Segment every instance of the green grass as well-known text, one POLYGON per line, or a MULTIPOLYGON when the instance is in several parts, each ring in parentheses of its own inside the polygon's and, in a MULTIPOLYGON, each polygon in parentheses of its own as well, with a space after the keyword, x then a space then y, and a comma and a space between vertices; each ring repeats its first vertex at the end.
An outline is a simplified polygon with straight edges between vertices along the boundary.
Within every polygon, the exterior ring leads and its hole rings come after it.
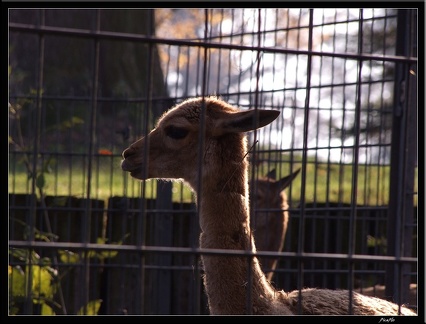
MULTIPOLYGON (((142 182, 131 178, 128 173, 121 170, 120 165, 121 157, 105 156, 98 156, 92 165, 91 180, 89 185, 89 179, 88 164, 84 162, 83 158, 74 158, 70 161, 61 160, 57 161, 51 165, 49 172, 44 174, 45 178, 45 183, 43 190, 45 195, 66 196, 72 196, 82 198, 87 196, 89 186, 90 186, 90 198, 103 200, 107 200, 109 197, 116 196, 141 197, 143 193, 146 198, 155 198, 157 189, 157 181, 153 180, 142 182)), ((27 194, 32 192, 32 186, 33 179, 29 178, 27 172, 22 163, 16 163, 11 159, 9 165, 9 172, 8 183, 9 193, 22 194, 27 194)), ((173 185, 173 201, 191 201, 192 197, 191 191, 181 183, 175 182, 173 185)))
MULTIPOLYGON (((327 164, 319 165, 308 162, 306 166, 306 175, 304 188, 302 188, 302 173, 299 174, 292 184, 291 193, 291 201, 299 201, 303 189, 304 191, 305 202, 332 202, 351 203, 353 194, 352 190, 353 186, 353 168, 351 165, 327 164)), ((359 166, 357 176, 357 188, 356 203, 359 205, 373 205, 371 206, 385 205, 388 203, 389 189, 389 166, 371 166, 367 167, 363 166, 359 166)), ((281 166, 281 177, 287 175, 291 172, 288 165, 281 166)), ((299 166, 293 167, 293 171, 297 168, 302 166, 300 162, 299 166)))
MULTIPOLYGON (((105 200, 112 196, 140 197, 144 194, 146 198, 156 198, 157 181, 152 180, 141 182, 130 177, 128 173, 121 170, 120 165, 121 158, 117 156, 98 156, 92 166, 92 173, 90 185, 90 198, 105 200)), ((333 202, 352 203, 352 179, 353 175, 352 165, 326 164, 319 164, 309 159, 306 165, 306 177, 304 190, 305 196, 305 202, 333 202)), ((83 158, 75 158, 57 161, 51 165, 50 173, 45 173, 45 184, 43 188, 46 195, 87 197, 88 187, 88 167, 83 158)), ((390 166, 368 166, 360 165, 358 169, 357 194, 356 204, 376 206, 388 204, 390 166)), ((8 183, 9 193, 32 193, 32 179, 28 178, 26 170, 21 163, 17 162, 10 158, 8 183)), ((173 182, 173 201, 179 202, 183 201, 188 202, 195 200, 189 188, 180 182, 173 182)), ((298 174, 291 187, 291 200, 294 204, 300 200, 302 185, 302 173, 298 174)), ((277 168, 277 176, 282 177, 290 173, 290 164, 282 161, 277 168)), ((257 174, 264 175, 269 171, 266 164, 260 165, 257 174)), ((295 162, 292 171, 302 166, 301 162, 295 162)), ((417 171, 416 169, 415 190, 417 192, 417 171)), ((416 195, 413 204, 417 205, 416 195)))

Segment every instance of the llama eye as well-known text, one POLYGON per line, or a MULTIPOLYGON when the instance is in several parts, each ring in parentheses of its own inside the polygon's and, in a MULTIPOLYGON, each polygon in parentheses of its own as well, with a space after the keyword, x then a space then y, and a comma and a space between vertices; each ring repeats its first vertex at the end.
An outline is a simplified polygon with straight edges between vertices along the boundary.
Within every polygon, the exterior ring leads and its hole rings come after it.
POLYGON ((173 126, 169 126, 165 128, 165 131, 166 135, 174 139, 180 139, 184 138, 188 134, 188 130, 186 129, 173 126))

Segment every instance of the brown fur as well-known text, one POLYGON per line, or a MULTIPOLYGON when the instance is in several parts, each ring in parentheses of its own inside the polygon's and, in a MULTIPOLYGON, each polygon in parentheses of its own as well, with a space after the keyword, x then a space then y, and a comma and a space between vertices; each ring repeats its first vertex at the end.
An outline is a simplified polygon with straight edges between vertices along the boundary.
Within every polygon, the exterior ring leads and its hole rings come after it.
MULTIPOLYGON (((301 314, 308 315, 342 315, 349 314, 348 311, 350 302, 349 299, 349 290, 313 289, 307 288, 302 290, 302 310, 301 314)), ((352 312, 355 315, 417 315, 414 311, 405 307, 401 307, 401 313, 399 314, 398 305, 382 299, 374 297, 370 297, 354 292, 353 291, 352 312)), ((292 305, 291 309, 294 313, 298 313, 298 291, 292 291, 288 296, 292 305)))
MULTIPOLYGON (((132 144, 123 153, 122 169, 129 172, 135 178, 142 180, 153 178, 184 179, 200 198, 199 210, 201 234, 199 246, 203 249, 219 249, 252 252, 256 251, 249 221, 248 188, 248 163, 246 158, 247 144, 244 132, 267 125, 278 116, 278 112, 263 110, 241 111, 214 97, 189 99, 165 113, 159 120, 155 128, 148 135, 132 144), (201 110, 205 108, 205 131, 204 144, 200 151, 198 144, 201 110), (202 154, 202 165, 198 165, 198 153, 202 154), (201 167, 201 179, 198 175, 201 167)), ((249 261, 247 257, 204 254, 202 258, 204 269, 204 284, 211 314, 279 314, 286 315, 297 314, 298 292, 287 293, 275 290, 267 280, 259 265, 258 259, 254 257, 249 261), (249 291, 251 299, 246 298, 249 291)), ((304 289, 302 293, 302 312, 308 314, 348 314, 348 292, 341 291, 304 289)), ((370 297, 355 295, 354 302, 354 314, 386 313, 388 315, 397 315, 397 305, 370 297)))
MULTIPOLYGON (((370 296, 377 297, 383 299, 389 299, 387 298, 386 297, 385 290, 385 286, 383 285, 374 285, 376 286, 359 288, 355 289, 355 291, 362 294, 366 296, 370 296)), ((414 306, 414 307, 418 305, 417 298, 418 297, 417 292, 417 284, 411 283, 409 287, 408 297, 407 301, 407 305, 414 306)), ((396 299, 396 296, 388 296, 390 300, 391 299, 396 299)))

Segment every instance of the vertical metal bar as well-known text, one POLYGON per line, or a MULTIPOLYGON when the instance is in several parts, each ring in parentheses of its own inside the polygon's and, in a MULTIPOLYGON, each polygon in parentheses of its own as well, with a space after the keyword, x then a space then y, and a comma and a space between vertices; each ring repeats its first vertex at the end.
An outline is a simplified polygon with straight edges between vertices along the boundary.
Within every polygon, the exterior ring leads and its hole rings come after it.
MULTIPOLYGON (((202 168, 204 151, 205 129, 205 123, 206 107, 204 99, 207 89, 207 64, 209 51, 207 47, 204 47, 203 67, 202 74, 202 82, 201 97, 202 95, 201 109, 199 125, 198 152, 197 162, 198 168, 198 177, 197 192, 196 203, 198 207, 200 207, 202 187, 202 168)), ((191 247, 195 249, 200 244, 195 242, 195 238, 200 236, 199 219, 199 208, 197 208, 196 214, 192 218, 192 222, 191 226, 192 230, 191 236, 192 238, 191 247)), ((195 314, 200 314, 200 280, 196 279, 194 287, 194 300, 196 300, 194 310, 195 314)), ((208 24, 209 9, 204 9, 205 19, 204 40, 207 41, 208 37, 208 24)), ((196 266, 194 272, 194 278, 200 278, 200 270, 198 266, 196 266)), ((195 254, 194 260, 196 265, 198 265, 199 256, 195 254)))
MULTIPOLYGON (((172 256, 169 254, 159 254, 155 256, 156 263, 160 265, 162 269, 156 271, 154 275, 154 279, 158 284, 153 293, 150 293, 150 298, 154 299, 152 304, 156 305, 156 313, 161 314, 171 314, 171 300, 172 296, 170 288, 171 286, 171 270, 167 270, 172 266, 172 256)), ((173 246, 173 225, 172 227, 173 216, 168 212, 161 212, 154 216, 154 244, 158 246, 173 246)), ((170 211, 172 210, 172 189, 173 183, 169 181, 157 180, 156 205, 155 209, 170 211)), ((149 112, 153 111, 152 105, 153 95, 153 84, 154 76, 153 72, 154 58, 154 51, 156 44, 148 44, 147 88, 146 111, 149 112)), ((154 9, 149 9, 148 20, 148 29, 149 36, 153 36, 155 28, 155 13, 154 9)), ((141 269, 142 273, 142 277, 144 277, 144 269, 141 269)), ((141 296, 142 302, 146 296, 141 296)), ((140 265, 144 268, 144 263, 140 265)), ((144 120, 148 121, 149 117, 144 120)), ((154 116, 156 119, 158 116, 154 116)), ((141 307, 144 307, 142 303, 141 307)))
MULTIPOLYGON (((407 131, 405 142, 406 146, 406 153, 402 154, 405 159, 405 173, 403 216, 403 243, 402 252, 403 256, 410 256, 417 257, 417 255, 413 255, 412 247, 414 243, 413 240, 413 230, 417 228, 417 220, 414 214, 414 196, 418 194, 414 190, 414 185, 415 171, 417 164, 417 113, 418 109, 417 90, 417 64, 413 64, 409 69, 407 77, 407 119, 406 117, 407 125, 406 127, 407 131)), ((417 12, 411 9, 410 14, 410 45, 409 52, 411 56, 417 57, 417 12)), ((403 265, 402 272, 401 303, 408 303, 409 299, 411 278, 406 274, 410 272, 411 265, 403 265)))
MULTIPOLYGON (((304 122, 303 140, 302 163, 301 185, 300 204, 300 216, 298 232, 298 247, 297 252, 299 256, 304 252, 305 224, 305 207, 306 181, 306 169, 307 157, 308 143, 310 103, 310 94, 312 62, 312 54, 308 53, 307 68, 306 93, 305 101, 304 122)), ((309 28, 308 51, 311 52, 313 44, 313 9, 309 9, 309 28)), ((303 260, 298 260, 298 275, 297 286, 300 292, 303 287, 303 260)), ((299 293, 298 302, 298 313, 302 314, 302 297, 299 293)))
MULTIPOLYGON (((154 232, 155 230, 154 237, 155 245, 169 247, 173 246, 173 233, 172 182, 161 180, 157 180, 157 190, 156 209, 163 210, 165 211, 154 215, 154 232)), ((158 283, 153 296, 151 292, 150 297, 156 298, 155 305, 157 305, 157 310, 158 314, 171 314, 172 310, 172 296, 171 292, 172 282, 172 275, 171 271, 172 261, 172 254, 156 254, 156 262, 160 265, 161 269, 157 270, 157 274, 155 277, 158 283)))
MULTIPOLYGON (((349 229, 348 255, 351 256, 355 253, 356 229, 357 203, 358 179, 359 158, 360 130, 361 105, 362 85, 362 71, 363 61, 361 58, 358 62, 357 93, 354 126, 354 130, 355 142, 353 150, 353 160, 351 192, 351 205, 349 229)), ((352 296, 354 276, 354 263, 349 263, 348 285, 349 289, 349 314, 352 314, 353 304, 353 300, 352 296)), ((358 29, 359 33, 358 38, 358 53, 363 53, 363 10, 360 8, 358 29)))
MULTIPOLYGON (((416 135, 417 109, 417 75, 416 67, 411 67, 407 64, 398 64, 396 68, 395 82, 394 113, 392 128, 391 161, 391 173, 387 238, 388 246, 388 254, 396 257, 407 256, 411 255, 413 228, 413 216, 414 173, 417 157, 416 147, 417 143, 416 135)), ((416 26, 412 23, 416 19, 414 10, 398 10, 398 26, 396 54, 404 56, 413 56, 411 45, 417 44, 416 26)), ((386 296, 393 297, 398 304, 407 302, 410 281, 408 276, 404 278, 404 273, 409 272, 409 266, 405 265, 398 266, 392 264, 387 267, 385 280, 386 286, 386 296)))
MULTIPOLYGON (((417 118, 416 113, 417 106, 416 89, 416 68, 410 70, 409 64, 397 63, 396 68, 394 96, 394 113, 392 127, 391 158, 390 187, 387 239, 387 248, 388 254, 397 258, 411 253, 412 228, 413 218, 413 191, 414 171, 416 160, 416 122, 417 118)), ((401 296, 407 297, 409 286, 408 278, 402 278, 403 273, 408 269, 403 265, 389 264, 386 269, 385 283, 386 287, 385 294, 387 298, 394 297, 398 304, 405 302, 401 296), (400 290, 405 290, 404 294, 400 290)), ((414 10, 398 10, 397 37, 396 55, 407 56, 412 55, 411 48, 413 40, 410 35, 412 26, 412 19, 415 14, 414 10)))
MULTIPOLYGON (((254 101, 254 109, 258 109, 259 103, 259 88, 260 70, 261 54, 259 49, 256 54, 256 62, 257 60, 256 69, 256 81, 254 101)), ((251 170, 251 182, 249 187, 250 192, 249 196, 254 197, 257 190, 256 183, 255 178, 256 180, 256 168, 252 167, 251 170)), ((252 289, 248 289, 246 296, 246 315, 252 315, 252 308, 253 302, 252 289)), ((253 261, 253 257, 247 257, 247 268, 248 278, 247 276, 248 287, 252 287, 253 274, 252 272, 251 265, 253 261)), ((257 37, 258 47, 261 47, 261 10, 263 9, 258 9, 258 28, 257 37)), ((254 209, 253 200, 250 200, 250 209, 249 207, 250 215, 250 228, 254 223, 254 209)), ((253 140, 254 144, 252 147, 252 152, 253 156, 257 156, 256 155, 257 131, 253 131, 253 140)), ((253 122, 256 123, 255 128, 256 130, 258 125, 258 121, 256 120, 253 122)), ((250 249, 252 249, 251 242, 250 240, 250 249)), ((250 235, 254 232, 251 230, 250 235)))
MULTIPOLYGON (((411 66, 407 81, 407 115, 406 122, 407 122, 405 138, 406 154, 402 154, 405 159, 403 195, 403 218, 402 223, 403 227, 402 236, 402 256, 408 256, 417 257, 417 255, 413 255, 412 247, 414 243, 413 240, 413 231, 416 227, 417 221, 414 214, 414 194, 415 196, 414 187, 415 169, 417 165, 417 77, 417 67, 411 66)), ((402 264, 401 293, 401 297, 400 302, 404 304, 409 302, 411 277, 407 274, 411 272, 411 265, 402 264)))
MULTIPOLYGON (((30 230, 28 238, 29 241, 34 241, 35 224, 37 212, 37 195, 36 197, 37 167, 40 142, 41 125, 42 105, 44 62, 45 38, 43 34, 40 34, 39 39, 39 57, 37 85, 36 100, 36 120, 32 161, 32 174, 30 207, 29 220, 28 225, 30 230)), ((24 314, 33 314, 33 302, 31 296, 32 296, 33 276, 32 258, 31 255, 34 250, 30 249, 28 251, 28 274, 27 272, 28 279, 26 282, 26 297, 24 308, 24 314)), ((44 9, 40 9, 40 24, 42 27, 45 23, 45 13, 44 9)))
MULTIPOLYGON (((94 39, 94 46, 93 68, 92 81, 92 87, 91 106, 90 123, 89 127, 90 131, 89 140, 87 171, 86 198, 84 202, 85 218, 85 225, 83 229, 84 233, 83 232, 84 243, 90 243, 91 237, 91 216, 92 212, 91 199, 92 166, 94 158, 94 144, 96 136, 97 106, 98 81, 99 73, 99 63, 100 43, 99 39, 94 39)), ((90 271, 90 261, 88 250, 83 250, 85 256, 84 259, 84 285, 80 286, 83 291, 83 296, 84 314, 87 311, 86 307, 89 301, 90 271)), ((100 10, 96 10, 96 21, 95 32, 99 31, 100 27, 100 10)))

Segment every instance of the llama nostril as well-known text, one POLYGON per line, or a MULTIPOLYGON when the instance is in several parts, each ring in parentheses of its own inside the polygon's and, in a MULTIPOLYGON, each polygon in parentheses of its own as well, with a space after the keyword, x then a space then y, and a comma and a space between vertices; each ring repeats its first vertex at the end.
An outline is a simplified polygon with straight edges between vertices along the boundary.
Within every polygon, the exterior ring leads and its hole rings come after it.
POLYGON ((124 171, 129 171, 129 172, 135 169, 134 163, 133 165, 129 160, 128 158, 127 160, 125 156, 124 158, 121 162, 121 169, 124 171))
POLYGON ((125 149, 122 154, 122 157, 125 159, 131 155, 132 154, 132 150, 130 146, 129 148, 125 149))

